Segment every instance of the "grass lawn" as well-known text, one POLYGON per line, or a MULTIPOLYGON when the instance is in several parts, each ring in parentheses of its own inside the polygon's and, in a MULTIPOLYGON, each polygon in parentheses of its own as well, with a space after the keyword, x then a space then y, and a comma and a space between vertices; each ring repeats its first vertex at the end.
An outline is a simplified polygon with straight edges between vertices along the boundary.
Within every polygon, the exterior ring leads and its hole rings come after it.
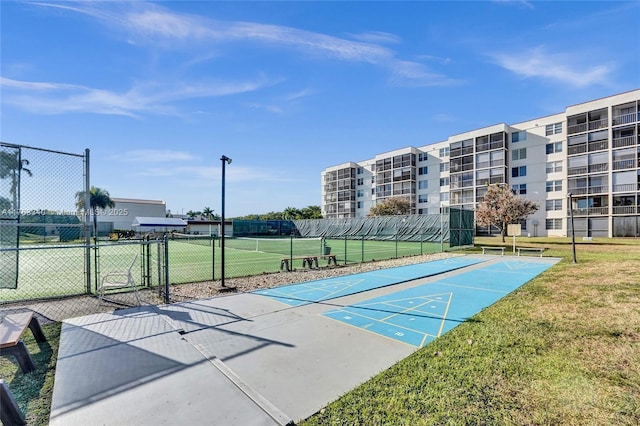
MULTIPOLYGON (((517 246, 546 247, 545 255, 564 258, 561 262, 495 304, 336 401, 302 424, 309 425, 430 425, 457 424, 505 425, 638 425, 640 421, 640 239, 599 239, 577 243, 577 264, 572 263, 571 240, 564 238, 518 238, 517 246)), ((60 324, 44 326, 50 347, 38 347, 28 331, 24 338, 38 365, 36 372, 24 376, 11 360, 0 358, 0 375, 8 384, 31 425, 48 424, 60 324)), ((504 245, 510 251, 512 239, 476 238, 476 249, 469 249, 470 254, 480 252, 479 246, 504 245)))
MULTIPOLYGON (((570 239, 552 239, 518 238, 517 246, 548 247, 545 255, 564 258, 561 262, 524 286, 424 348, 345 395, 305 422, 304 425, 371 424, 398 425, 640 425, 640 240, 603 240, 577 243, 577 264, 573 264, 570 239)), ((476 238, 476 245, 504 245, 499 238, 476 238)), ((504 246, 511 247, 513 241, 508 238, 504 246)))

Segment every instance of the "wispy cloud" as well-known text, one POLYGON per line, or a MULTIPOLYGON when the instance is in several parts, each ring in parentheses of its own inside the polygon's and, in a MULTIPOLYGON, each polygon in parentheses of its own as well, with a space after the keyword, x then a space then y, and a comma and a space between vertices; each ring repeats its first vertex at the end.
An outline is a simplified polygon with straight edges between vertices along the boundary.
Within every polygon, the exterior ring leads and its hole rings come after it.
POLYGON ((614 69, 612 65, 603 64, 593 65, 584 64, 584 59, 591 55, 582 55, 558 53, 551 53, 545 47, 541 46, 513 53, 499 53, 490 55, 493 61, 498 65, 516 74, 526 78, 540 78, 577 87, 584 87, 596 84, 603 85, 608 85, 610 76, 614 69))
POLYGON ((142 114, 149 113, 169 115, 180 115, 171 104, 181 100, 205 97, 218 97, 255 91, 274 83, 260 77, 253 81, 235 82, 216 81, 202 82, 157 83, 149 82, 138 84, 126 91, 119 92, 63 83, 21 81, 7 78, 0 78, 0 85, 3 89, 3 102, 34 113, 52 115, 73 112, 83 112, 138 117, 142 114))
MULTIPOLYGON (((390 33, 378 32, 369 32, 352 35, 352 40, 290 27, 251 22, 214 20, 194 15, 175 13, 157 4, 142 2, 125 3, 115 2, 102 3, 78 2, 64 8, 94 17, 126 37, 129 42, 136 44, 152 44, 158 47, 183 49, 187 46, 192 49, 204 46, 208 47, 241 42, 258 43, 276 48, 292 49, 310 57, 320 57, 342 61, 367 63, 391 70, 392 77, 390 81, 397 83, 400 77, 411 80, 413 85, 447 85, 452 83, 451 79, 431 71, 422 63, 403 60, 397 57, 396 52, 382 45, 401 43, 400 38, 390 33), (414 72, 406 72, 409 63, 414 72)), ((59 7, 56 3, 51 7, 59 7)))
POLYGON ((534 5, 531 1, 523 0, 493 0, 494 3, 507 5, 511 5, 520 7, 528 9, 534 9, 534 5))

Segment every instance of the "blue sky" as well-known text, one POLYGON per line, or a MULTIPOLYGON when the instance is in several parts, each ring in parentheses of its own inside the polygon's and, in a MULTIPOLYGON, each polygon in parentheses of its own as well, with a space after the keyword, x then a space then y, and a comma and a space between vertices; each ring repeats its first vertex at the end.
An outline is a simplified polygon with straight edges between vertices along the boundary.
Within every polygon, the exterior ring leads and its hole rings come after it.
POLYGON ((0 137, 1 141, 76 153, 91 149, 91 184, 108 190, 113 197, 161 199, 174 214, 209 207, 220 214, 221 154, 234 159, 226 169, 226 217, 321 205, 321 171, 328 166, 372 158, 376 154, 408 146, 420 146, 445 140, 451 135, 501 122, 514 123, 563 111, 566 106, 640 88, 640 2, 529 2, 525 1, 427 2, 217 2, 213 1, 109 2, 1 1, 0 137))

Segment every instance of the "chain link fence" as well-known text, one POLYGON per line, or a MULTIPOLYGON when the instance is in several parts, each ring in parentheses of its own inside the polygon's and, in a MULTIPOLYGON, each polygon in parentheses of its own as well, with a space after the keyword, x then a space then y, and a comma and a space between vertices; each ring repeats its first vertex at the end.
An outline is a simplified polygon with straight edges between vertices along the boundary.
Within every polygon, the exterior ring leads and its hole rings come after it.
MULTIPOLYGON (((217 236, 169 234, 159 239, 123 239, 114 241, 92 235, 92 216, 84 206, 90 205, 89 150, 82 154, 73 154, 0 142, 0 313, 29 309, 39 314, 41 320, 60 321, 64 319, 137 304, 139 294, 143 303, 158 304, 171 302, 170 285, 222 280, 223 266, 226 279, 309 268, 329 267, 445 251, 472 237, 473 213, 443 211, 440 215, 427 215, 345 220, 286 221, 290 228, 278 227, 279 237, 227 237, 223 248, 217 236), (127 288, 114 290, 99 299, 100 287, 106 278, 117 273, 126 274, 133 284, 127 288), (460 234, 451 238, 449 226, 460 234), (290 236, 281 236, 287 230, 290 236)), ((250 232, 255 223, 244 224, 250 232)))

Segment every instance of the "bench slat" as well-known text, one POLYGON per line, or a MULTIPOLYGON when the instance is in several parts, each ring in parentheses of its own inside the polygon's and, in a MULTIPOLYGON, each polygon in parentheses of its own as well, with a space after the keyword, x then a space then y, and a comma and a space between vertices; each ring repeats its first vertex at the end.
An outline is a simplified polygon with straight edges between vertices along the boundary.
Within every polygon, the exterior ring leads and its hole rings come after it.
POLYGON ((22 313, 9 314, 2 318, 0 325, 0 348, 5 348, 15 346, 17 345, 25 331, 28 328, 33 316, 33 312, 26 312, 22 313))

